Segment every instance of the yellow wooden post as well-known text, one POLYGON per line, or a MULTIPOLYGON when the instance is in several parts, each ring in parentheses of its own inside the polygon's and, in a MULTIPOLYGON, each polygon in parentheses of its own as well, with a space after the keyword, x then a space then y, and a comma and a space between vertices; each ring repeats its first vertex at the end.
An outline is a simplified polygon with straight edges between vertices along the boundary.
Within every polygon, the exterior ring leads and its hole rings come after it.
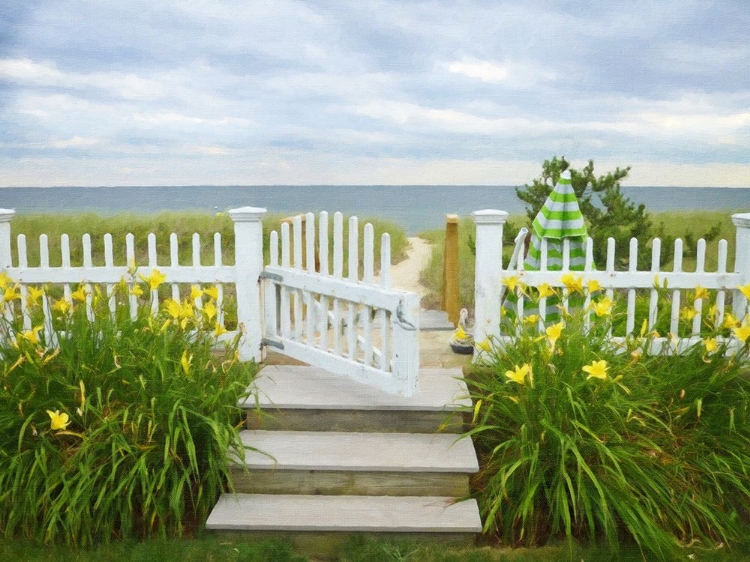
POLYGON ((442 309, 447 313, 449 321, 455 325, 458 322, 460 305, 459 298, 459 269, 458 252, 459 248, 458 233, 458 227, 459 219, 458 215, 450 214, 446 216, 446 229, 444 249, 444 263, 443 274, 442 309))

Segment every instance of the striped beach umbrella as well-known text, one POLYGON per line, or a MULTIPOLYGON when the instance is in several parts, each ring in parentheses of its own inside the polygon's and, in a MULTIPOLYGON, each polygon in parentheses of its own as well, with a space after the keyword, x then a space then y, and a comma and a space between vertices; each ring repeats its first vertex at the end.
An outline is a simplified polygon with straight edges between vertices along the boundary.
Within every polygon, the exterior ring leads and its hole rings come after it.
MULTIPOLYGON (((572 186, 570 173, 567 169, 561 175, 557 183, 532 223, 532 232, 527 255, 523 263, 525 270, 540 270, 542 257, 542 239, 547 241, 547 251, 546 270, 562 270, 563 260, 563 240, 568 238, 570 251, 569 269, 573 271, 583 271, 585 264, 585 243, 587 231, 577 198, 572 186)), ((547 297, 545 308, 547 322, 559 319, 559 300, 553 297, 547 297)), ((524 316, 540 312, 532 303, 524 301, 524 316)), ((506 305, 508 309, 517 308, 517 297, 511 294, 506 305)))

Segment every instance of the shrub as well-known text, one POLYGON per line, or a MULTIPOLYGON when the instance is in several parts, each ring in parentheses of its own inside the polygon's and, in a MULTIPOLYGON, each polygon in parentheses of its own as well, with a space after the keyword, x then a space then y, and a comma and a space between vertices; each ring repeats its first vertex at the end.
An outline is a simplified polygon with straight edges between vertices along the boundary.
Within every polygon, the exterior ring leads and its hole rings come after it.
MULTIPOLYGON (((475 483, 486 532, 496 533, 510 545, 538 545, 558 537, 591 543, 603 540, 615 551, 623 541, 635 541, 643 552, 662 559, 676 556, 685 545, 729 545, 742 539, 747 531, 750 494, 750 382, 747 375, 750 341, 750 326, 734 326, 735 341, 708 336, 681 355, 670 354, 671 344, 656 356, 647 353, 656 335, 643 333, 615 344, 609 336, 611 304, 587 327, 581 310, 546 328, 533 319, 503 326, 508 338, 490 342, 485 353, 486 365, 476 369, 469 381, 475 405, 474 424, 469 434, 475 439, 483 468, 475 483), (730 354, 727 346, 739 344, 730 354)), ((717 326, 716 335, 727 327, 717 326)))
POLYGON ((141 296, 135 317, 131 319, 127 304, 135 288, 122 283, 114 288, 117 311, 111 314, 108 299, 95 285, 93 292, 80 286, 69 300, 59 300, 50 306, 55 331, 41 329, 41 307, 47 298, 35 292, 29 312, 36 328, 24 331, 12 313, 15 289, 4 276, 6 318, 2 326, 0 394, 0 533, 7 537, 88 545, 109 538, 177 537, 201 523, 228 481, 228 454, 243 451, 235 429, 242 415, 236 404, 253 376, 255 365, 237 361, 237 340, 220 353, 215 350, 218 329, 214 327, 209 299, 200 312, 187 300, 180 303, 169 301, 154 315, 141 296))

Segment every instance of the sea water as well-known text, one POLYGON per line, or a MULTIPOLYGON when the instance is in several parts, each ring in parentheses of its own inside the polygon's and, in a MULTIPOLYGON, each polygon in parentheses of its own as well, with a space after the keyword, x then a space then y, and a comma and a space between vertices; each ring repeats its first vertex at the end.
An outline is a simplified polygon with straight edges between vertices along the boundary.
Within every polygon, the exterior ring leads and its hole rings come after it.
MULTIPOLYGON (((264 207, 272 214, 292 214, 301 212, 340 211, 346 215, 387 218, 403 226, 409 234, 443 226, 446 213, 468 216, 480 209, 498 209, 513 214, 524 214, 525 207, 512 186, 425 186, 180 186, 56 187, 47 188, 31 187, 0 188, 0 207, 14 209, 19 213, 62 213, 86 211, 107 214, 126 212, 153 213, 169 210, 186 210, 213 213, 243 206, 264 207)), ((721 210, 729 213, 750 212, 750 188, 670 187, 622 187, 622 193, 636 203, 644 204, 649 212, 677 210, 721 210)))

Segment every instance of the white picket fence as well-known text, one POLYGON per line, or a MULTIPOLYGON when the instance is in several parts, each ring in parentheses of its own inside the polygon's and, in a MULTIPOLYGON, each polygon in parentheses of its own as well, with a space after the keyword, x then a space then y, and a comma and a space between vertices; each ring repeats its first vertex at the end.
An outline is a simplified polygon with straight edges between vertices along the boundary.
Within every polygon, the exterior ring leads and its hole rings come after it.
MULTIPOLYGON (((660 270, 661 241, 655 238, 651 243, 651 268, 645 271, 637 269, 638 242, 634 238, 630 242, 627 271, 615 271, 615 239, 608 239, 606 264, 603 270, 594 269, 591 238, 586 240, 586 258, 584 271, 570 271, 569 246, 565 240, 563 247, 563 270, 547 270, 546 241, 542 246, 542 265, 539 271, 524 270, 522 255, 515 267, 504 268, 502 262, 502 247, 503 225, 507 221, 508 213, 496 210, 484 210, 473 213, 476 228, 475 317, 474 337, 477 342, 493 339, 500 340, 501 309, 504 280, 513 276, 528 287, 538 287, 545 283, 563 290, 563 295, 567 294, 561 277, 568 272, 583 278, 585 284, 590 280, 597 281, 611 300, 616 292, 627 294, 627 316, 624 334, 613 334, 613 338, 622 338, 633 334, 641 326, 642 320, 636 317, 636 294, 645 291, 649 294, 648 314, 645 318, 649 332, 653 329, 661 303, 656 285, 668 288, 670 295, 670 332, 677 341, 677 351, 700 341, 700 328, 706 312, 702 298, 688 302, 682 299, 684 291, 694 291, 698 286, 716 292, 717 323, 722 323, 727 295, 731 294, 732 314, 740 320, 748 314, 748 301, 738 287, 750 284, 750 213, 731 215, 736 231, 735 271, 727 272, 727 243, 723 240, 718 243, 717 271, 705 271, 706 245, 704 239, 697 242, 696 271, 682 271, 683 241, 675 240, 673 268, 670 272, 660 270), (693 304, 695 315, 688 333, 680 333, 680 317, 682 308, 693 304)), ((663 336, 655 341, 653 351, 658 351, 669 339, 663 336)), ((544 313, 546 303, 542 300, 539 304, 540 314, 544 313)), ((584 308, 588 307, 591 298, 587 295, 584 308)))
POLYGON ((353 377, 392 393, 411 396, 416 390, 419 361, 418 348, 419 295, 393 289, 390 278, 391 256, 389 234, 383 234, 381 241, 381 265, 379 281, 375 276, 374 231, 372 224, 365 224, 363 231, 363 271, 360 279, 359 233, 358 218, 350 217, 348 225, 348 271, 344 278, 344 227, 341 213, 334 214, 332 247, 329 243, 329 220, 327 212, 319 214, 318 229, 312 213, 307 214, 304 226, 300 216, 294 218, 291 237, 289 224, 282 224, 280 254, 278 232, 272 232, 270 242, 270 263, 263 272, 265 323, 264 343, 282 349, 286 354, 330 371, 353 377))
MULTIPOLYGON (((192 236, 192 264, 179 264, 177 234, 169 235, 169 264, 158 263, 157 240, 153 232, 147 238, 147 264, 136 264, 135 239, 128 233, 124 240, 126 265, 115 265, 115 242, 110 234, 104 236, 104 265, 92 265, 103 262, 100 255, 94 260, 91 237, 87 234, 82 236, 83 264, 72 266, 69 235, 62 235, 60 267, 51 267, 48 236, 42 234, 39 239, 40 261, 38 266, 29 267, 26 236, 22 234, 16 238, 16 258, 14 263, 12 252, 11 221, 15 211, 0 209, 0 268, 18 284, 21 297, 19 305, 25 330, 31 330, 28 286, 61 285, 63 298, 72 303, 72 286, 83 284, 88 287, 87 308, 91 311, 91 285, 104 286, 112 312, 116 306, 112 288, 122 280, 130 286, 158 270, 171 286, 171 298, 178 301, 188 293, 192 285, 217 287, 217 323, 224 328, 224 287, 233 285, 237 311, 237 330, 227 332, 222 338, 234 338, 240 330, 240 357, 245 360, 263 361, 266 344, 282 349, 284 353, 315 365, 376 385, 386 391, 411 396, 416 390, 418 365, 418 295, 392 289, 390 282, 390 236, 382 236, 380 280, 375 279, 374 230, 370 223, 364 226, 363 277, 359 276, 359 234, 357 217, 349 218, 348 276, 343 278, 343 217, 339 212, 334 215, 332 257, 329 261, 328 215, 321 213, 316 244, 315 216, 308 214, 304 237, 301 216, 294 219, 292 240, 288 223, 282 225, 280 257, 278 233, 271 233, 270 265, 263 267, 262 219, 266 209, 243 207, 228 212, 234 223, 235 264, 222 264, 222 241, 218 232, 214 237, 213 265, 202 265, 201 242, 198 233, 192 236), (305 261, 302 244, 306 237, 305 261)), ((43 304, 45 332, 54 336, 49 299, 45 293, 43 304)), ((152 311, 160 308, 159 292, 155 290, 148 295, 152 311)), ((131 316, 135 317, 139 303, 138 296, 131 294, 128 304, 131 316)), ((203 308, 203 296, 194 300, 195 308, 203 308)), ((13 315, 7 305, 6 315, 13 315)))
MULTIPOLYGON (((110 309, 114 312, 116 304, 112 297, 114 286, 123 280, 131 286, 143 277, 149 277, 155 269, 166 276, 166 283, 171 284, 171 297, 179 301, 192 285, 215 285, 218 291, 216 322, 224 328, 224 286, 232 285, 236 286, 237 326, 243 333, 240 344, 240 355, 243 360, 261 360, 261 315, 258 280, 262 267, 262 219, 265 209, 245 207, 228 212, 234 221, 235 243, 235 265, 227 266, 222 264, 222 241, 218 232, 214 237, 214 265, 201 265, 201 242, 198 233, 192 236, 192 263, 188 265, 178 264, 178 238, 174 233, 169 237, 170 259, 169 264, 157 263, 157 238, 152 232, 148 237, 148 264, 136 264, 135 259, 135 241, 132 234, 127 234, 124 241, 127 265, 115 265, 115 242, 110 234, 103 236, 104 265, 95 265, 90 234, 84 234, 81 241, 83 252, 82 265, 71 265, 70 237, 64 233, 60 239, 61 254, 60 267, 50 267, 49 238, 43 233, 39 239, 40 265, 32 267, 28 265, 26 236, 22 233, 16 237, 16 259, 14 264, 12 248, 11 221, 15 211, 0 208, 0 268, 19 285, 21 313, 25 330, 31 329, 28 286, 63 286, 63 299, 71 303, 72 287, 83 283, 89 287, 86 305, 91 310, 91 285, 104 286, 110 309)), ((53 334, 49 299, 46 293, 43 297, 44 331, 53 334)), ((134 317, 139 305, 137 296, 131 293, 129 300, 130 315, 134 317)), ((149 297, 152 310, 157 310, 160 305, 158 291, 151 291, 149 297)), ((197 308, 202 308, 203 296, 193 302, 197 308)), ((237 330, 224 334, 224 338, 236 336, 237 330)), ((96 256, 96 262, 101 264, 101 256, 96 256)), ((6 315, 11 313, 6 306, 6 315)))

